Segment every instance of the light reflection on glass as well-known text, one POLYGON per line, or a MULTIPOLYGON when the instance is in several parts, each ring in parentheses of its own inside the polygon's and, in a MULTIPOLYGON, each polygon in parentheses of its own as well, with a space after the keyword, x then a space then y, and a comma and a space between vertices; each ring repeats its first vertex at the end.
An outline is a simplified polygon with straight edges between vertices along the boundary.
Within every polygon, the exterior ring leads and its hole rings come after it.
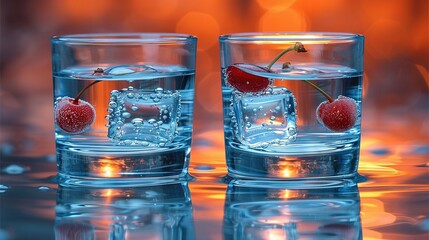
POLYGON ((233 180, 228 186, 226 196, 223 225, 223 233, 225 239, 299 239, 362 239, 362 229, 360 215, 360 199, 357 185, 350 181, 338 181, 336 185, 312 186, 303 184, 293 186, 268 184, 254 184, 247 182, 233 180))
POLYGON ((96 176, 104 177, 109 178, 120 177, 120 174, 123 169, 126 165, 123 160, 103 159, 102 159, 98 161, 93 163, 94 164, 90 166, 90 170, 93 175, 96 176))
POLYGON ((180 239, 194 239, 194 227, 190 194, 187 182, 173 184, 131 188, 77 188, 60 186, 57 193, 57 199, 55 225, 55 233, 56 239, 180 239))

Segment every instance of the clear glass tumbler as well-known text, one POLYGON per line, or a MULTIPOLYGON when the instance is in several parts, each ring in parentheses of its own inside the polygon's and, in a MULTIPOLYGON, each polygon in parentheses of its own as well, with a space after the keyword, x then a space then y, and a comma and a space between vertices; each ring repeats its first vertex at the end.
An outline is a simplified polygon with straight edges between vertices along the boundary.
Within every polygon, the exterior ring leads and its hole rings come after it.
POLYGON ((359 34, 303 32, 301 33, 240 33, 221 36, 219 40, 221 61, 225 144, 226 158, 229 175, 238 178, 281 180, 290 179, 344 178, 356 176, 358 166, 361 131, 361 119, 364 37, 359 34))
POLYGON ((57 162, 60 179, 63 184, 88 185, 106 184, 119 185, 137 185, 146 182, 166 182, 187 176, 191 145, 193 117, 195 63, 197 37, 182 34, 158 33, 113 33, 111 34, 87 34, 59 36, 51 38, 52 50, 54 93, 54 108, 57 162))

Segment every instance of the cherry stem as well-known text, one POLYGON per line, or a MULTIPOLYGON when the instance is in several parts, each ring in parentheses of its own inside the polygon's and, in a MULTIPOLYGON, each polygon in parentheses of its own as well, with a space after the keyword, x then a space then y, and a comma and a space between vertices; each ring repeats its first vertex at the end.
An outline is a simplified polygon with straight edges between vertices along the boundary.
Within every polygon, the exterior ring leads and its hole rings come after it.
POLYGON ((313 83, 307 80, 303 80, 303 81, 311 86, 317 90, 323 95, 327 98, 327 99, 331 104, 334 101, 332 97, 329 95, 323 90, 319 87, 313 83))
MULTIPOLYGON (((88 85, 79 92, 73 101, 74 102, 72 103, 77 105, 81 96, 85 93, 87 89, 88 89, 95 84, 101 81, 102 80, 97 80, 93 82, 88 85)), ((93 75, 99 75, 105 72, 104 71, 102 68, 98 68, 94 71, 93 75)))
MULTIPOLYGON (((284 50, 275 57, 267 66, 268 69, 272 69, 271 68, 274 64, 276 62, 285 54, 290 51, 296 50, 298 53, 303 52, 307 52, 307 51, 304 46, 301 42, 296 42, 295 45, 289 47, 284 50)), ((302 80, 306 83, 317 90, 324 96, 325 96, 330 103, 331 103, 334 101, 332 97, 319 87, 313 83, 307 80, 302 80)))

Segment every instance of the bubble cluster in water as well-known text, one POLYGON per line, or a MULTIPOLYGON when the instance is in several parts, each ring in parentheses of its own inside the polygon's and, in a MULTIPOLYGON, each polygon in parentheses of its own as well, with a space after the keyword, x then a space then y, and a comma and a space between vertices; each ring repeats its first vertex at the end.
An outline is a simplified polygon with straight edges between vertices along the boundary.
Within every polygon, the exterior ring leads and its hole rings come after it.
POLYGON ((178 122, 180 117, 181 101, 181 94, 177 91, 165 90, 161 88, 157 88, 151 91, 139 89, 130 86, 121 90, 115 90, 111 91, 109 106, 107 110, 108 114, 106 118, 108 121, 108 136, 111 141, 119 145, 133 145, 163 147, 168 143, 172 142, 174 137, 178 134, 177 130, 178 122))
POLYGON ((297 117, 296 110, 296 100, 292 93, 287 88, 277 88, 275 89, 269 89, 265 92, 256 94, 245 94, 238 92, 233 92, 231 102, 230 109, 231 123, 233 127, 233 131, 235 138, 243 144, 251 148, 266 148, 272 145, 286 145, 291 142, 295 141, 297 133, 296 122, 297 117))

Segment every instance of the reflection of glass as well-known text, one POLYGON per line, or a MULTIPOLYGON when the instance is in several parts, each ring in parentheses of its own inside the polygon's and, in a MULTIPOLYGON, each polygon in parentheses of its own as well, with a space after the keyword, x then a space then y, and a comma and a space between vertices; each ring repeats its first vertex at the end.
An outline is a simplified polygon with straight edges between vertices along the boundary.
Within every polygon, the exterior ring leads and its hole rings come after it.
POLYGON ((194 228, 190 195, 187 183, 178 183, 176 184, 162 185, 133 188, 86 188, 58 187, 55 227, 55 239, 139 239, 194 239, 194 228))
POLYGON ((328 181, 324 186, 302 185, 297 188, 293 188, 272 184, 254 184, 250 182, 234 181, 229 184, 226 196, 224 221, 223 226, 224 239, 270 239, 345 239, 349 240, 362 239, 360 215, 360 199, 358 189, 355 183, 347 181, 338 181, 338 185, 328 181))

